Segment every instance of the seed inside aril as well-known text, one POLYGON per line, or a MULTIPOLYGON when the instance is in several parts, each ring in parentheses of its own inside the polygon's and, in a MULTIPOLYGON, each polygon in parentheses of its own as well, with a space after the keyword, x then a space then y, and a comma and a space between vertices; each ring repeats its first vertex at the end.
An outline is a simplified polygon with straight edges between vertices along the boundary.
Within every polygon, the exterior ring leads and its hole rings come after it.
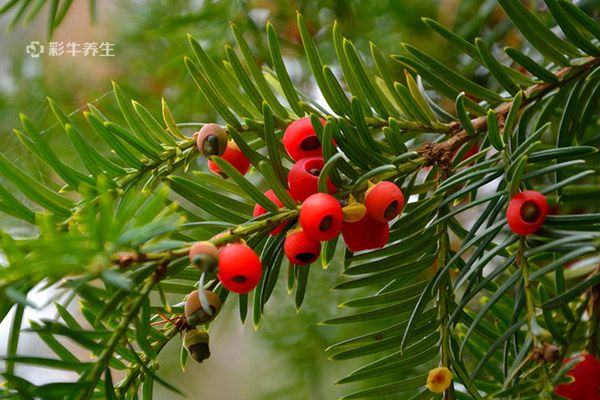
POLYGON ((203 153, 208 156, 218 154, 219 142, 218 137, 215 135, 210 135, 205 138, 205 139, 202 144, 203 153))
POLYGON ((308 252, 304 252, 296 255, 295 258, 303 262, 308 262, 314 258, 316 256, 312 253, 308 252))
POLYGON ((333 217, 329 215, 329 216, 324 217, 321 221, 319 225, 319 230, 322 231, 327 231, 331 226, 333 222, 333 217))
POLYGON ((247 281, 247 277, 242 275, 237 275, 233 277, 232 280, 237 283, 243 283, 247 281))
POLYGON ((396 200, 392 201, 385 210, 384 212, 384 216, 386 219, 390 219, 391 218, 396 214, 398 207, 398 201, 396 200))
POLYGON ((528 201, 529 202, 525 202, 521 208, 521 212, 520 213, 522 218, 527 222, 533 222, 537 220, 539 216, 540 212, 539 208, 538 207, 535 203, 528 201))
POLYGON ((203 271, 213 271, 217 266, 217 260, 212 256, 208 254, 196 254, 192 260, 192 264, 199 268, 203 271))
POLYGON ((308 170, 309 173, 314 176, 319 176, 321 171, 320 169, 316 168, 312 168, 308 170))
POLYGON ((315 150, 315 149, 319 148, 321 144, 316 136, 309 136, 307 137, 301 141, 300 146, 301 149, 307 151, 315 150))

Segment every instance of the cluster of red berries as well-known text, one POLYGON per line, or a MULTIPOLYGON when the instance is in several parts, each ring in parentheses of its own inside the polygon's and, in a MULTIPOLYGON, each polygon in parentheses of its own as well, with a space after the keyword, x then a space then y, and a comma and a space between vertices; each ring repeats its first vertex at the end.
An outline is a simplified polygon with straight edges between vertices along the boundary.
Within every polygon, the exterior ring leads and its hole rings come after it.
MULTIPOLYGON (((359 203, 351 195, 348 204, 343 207, 340 200, 331 195, 337 188, 328 180, 328 193, 318 193, 318 179, 324 164, 321 146, 309 118, 303 118, 291 124, 284 133, 283 144, 289 155, 295 162, 288 175, 289 195, 298 203, 302 203, 299 215, 299 227, 288 231, 284 245, 284 253, 293 264, 304 265, 314 262, 319 256, 321 249, 321 242, 333 239, 341 233, 348 248, 353 252, 383 247, 387 243, 389 234, 389 222, 400 213, 404 205, 404 197, 400 189, 395 184, 385 181, 370 185, 365 195, 363 203, 359 203)), ((259 283, 263 270, 261 260, 254 250, 241 241, 224 245, 218 248, 209 241, 193 243, 189 251, 190 263, 204 273, 214 273, 225 289, 235 293, 246 293, 254 289, 259 283)), ((201 287, 188 295, 183 309, 188 329, 183 344, 193 359, 201 363, 210 356, 208 332, 201 326, 212 321, 220 311, 222 301, 215 292, 201 287)), ((234 144, 227 141, 227 135, 224 129, 214 124, 207 124, 197 134, 197 144, 199 151, 207 157, 218 155, 225 159, 241 173, 246 174, 250 163, 234 144)), ((264 195, 280 208, 285 206, 270 189, 264 195)), ((257 203, 253 213, 255 218, 267 213, 263 207, 257 203)), ((271 231, 270 235, 279 235, 286 226, 285 221, 271 231)), ((213 162, 209 161, 210 171, 225 177, 223 173, 213 162)))
MULTIPOLYGON (((573 366, 566 375, 572 378, 572 382, 560 384, 555 387, 555 394, 569 400, 600 400, 600 360, 589 354, 584 354, 578 357, 583 359, 573 366)), ((571 357, 564 361, 567 363, 576 357, 571 357)))
MULTIPOLYGON (((284 251, 289 260, 296 265, 310 264, 318 258, 321 250, 321 242, 331 240, 341 233, 348 248, 353 252, 383 247, 387 243, 389 235, 389 222, 400 213, 404 205, 404 197, 400 189, 395 184, 385 181, 370 185, 365 195, 363 204, 352 199, 344 208, 339 200, 331 195, 337 191, 331 180, 327 181, 328 193, 318 193, 319 176, 324 166, 321 144, 309 118, 302 118, 291 123, 284 133, 283 144, 288 154, 295 162, 288 174, 288 194, 298 203, 302 204, 299 219, 299 227, 288 231, 284 245, 284 251)), ((191 261, 205 271, 216 270, 218 278, 226 289, 238 293, 245 293, 251 290, 258 284, 262 271, 260 259, 252 249, 243 243, 233 243, 218 249, 211 249, 207 241, 193 246, 190 252, 191 261)), ((228 142, 227 131, 215 124, 206 124, 196 134, 198 150, 207 157, 218 155, 235 167, 240 173, 246 174, 250 163, 233 142, 228 142)), ((285 206, 270 189, 264 195, 281 208, 285 206)), ((266 210, 257 203, 253 213, 255 218, 265 214, 266 210)), ((287 223, 283 222, 269 233, 275 235, 281 233, 287 223)), ((209 169, 220 176, 224 173, 210 160, 209 169)))
MULTIPOLYGON (((358 251, 382 247, 387 243, 389 234, 388 222, 399 214, 404 205, 404 198, 400 189, 392 182, 381 182, 373 186, 367 191, 364 201, 364 205, 360 205, 358 214, 345 212, 339 200, 332 195, 337 189, 328 178, 327 183, 328 193, 318 193, 319 176, 324 165, 321 144, 312 125, 310 118, 302 118, 289 125, 284 134, 283 143, 288 154, 295 162, 288 174, 288 184, 291 197, 296 201, 302 204, 299 217, 299 228, 288 232, 284 246, 284 252, 291 262, 298 265, 305 265, 314 262, 320 254, 321 242, 331 240, 341 233, 348 248, 352 251, 358 251)), ((272 234, 277 234, 282 230, 278 227, 272 234)), ((260 215, 259 210, 255 209, 255 216, 260 215)), ((324 125, 325 121, 321 118, 320 122, 324 125)), ((356 206, 351 203, 348 208, 356 206)))

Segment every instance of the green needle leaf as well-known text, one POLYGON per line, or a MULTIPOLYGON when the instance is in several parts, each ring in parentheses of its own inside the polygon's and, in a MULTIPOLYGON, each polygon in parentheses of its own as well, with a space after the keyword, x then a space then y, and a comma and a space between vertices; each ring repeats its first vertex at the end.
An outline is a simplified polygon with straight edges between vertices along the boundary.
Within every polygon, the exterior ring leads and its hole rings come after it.
POLYGON ((276 214, 279 210, 276 204, 275 204, 270 200, 250 182, 234 167, 230 163, 218 156, 212 156, 211 160, 216 163, 219 168, 229 177, 239 185, 248 195, 248 196, 254 200, 268 211, 276 214))
POLYGON ((279 79, 279 81, 290 106, 299 118, 304 115, 304 111, 301 106, 295 89, 283 61, 277 35, 271 23, 267 22, 267 33, 272 63, 279 79))
POLYGON ((466 111, 464 102, 465 94, 461 92, 456 99, 455 106, 458 118, 464 130, 471 136, 475 135, 475 129, 473 125, 469 116, 466 111))
POLYGON ((231 24, 231 28, 235 38, 244 58, 246 65, 258 88, 262 96, 276 114, 282 118, 287 118, 288 114, 287 110, 280 103, 269 86, 259 67, 256 63, 256 60, 243 36, 234 24, 231 24))
POLYGON ((498 81, 510 94, 514 96, 519 91, 519 87, 508 75, 504 69, 502 64, 495 59, 490 50, 483 42, 480 38, 477 38, 475 42, 482 59, 485 64, 498 81))
POLYGON ((556 84, 559 82, 557 77, 550 71, 540 65, 531 58, 523 53, 515 49, 509 47, 504 50, 513 60, 522 66, 534 75, 544 81, 552 84, 556 84))
POLYGON ((493 147, 498 151, 502 151, 504 147, 504 144, 500 135, 496 114, 491 108, 488 112, 487 117, 488 137, 493 147))

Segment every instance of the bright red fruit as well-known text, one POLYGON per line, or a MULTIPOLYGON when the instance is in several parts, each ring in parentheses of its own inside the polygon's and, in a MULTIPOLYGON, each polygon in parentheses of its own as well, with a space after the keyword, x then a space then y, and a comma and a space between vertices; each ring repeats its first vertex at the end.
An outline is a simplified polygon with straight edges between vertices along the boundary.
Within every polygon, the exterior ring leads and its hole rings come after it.
MULTIPOLYGON (((264 194, 267 198, 277 205, 280 208, 284 207, 284 204, 281 202, 273 191, 274 190, 267 190, 264 194)), ((253 213, 253 217, 255 218, 266 213, 266 209, 259 204, 256 204, 253 213)), ((283 229, 287 223, 282 223, 269 233, 274 236, 279 234, 283 229)))
POLYGON ((307 237, 320 241, 326 241, 332 239, 339 234, 343 221, 343 215, 342 208, 338 200, 334 197, 328 194, 320 193, 316 193, 307 198, 302 205, 300 212, 299 219, 300 224, 307 237))
MULTIPOLYGON (((312 157, 310 158, 305 158, 295 163, 290 170, 288 174, 288 186, 293 199, 299 202, 303 201, 309 196, 318 192, 318 177, 324 165, 324 160, 320 157, 312 157)), ((328 177, 328 193, 334 193, 336 189, 328 177)))
POLYGON ((378 183, 367 191, 365 198, 365 205, 367 209, 367 214, 377 221, 384 222, 388 222, 397 216, 403 208, 404 204, 404 197, 402 192, 398 186, 391 182, 387 181, 383 181, 378 183))
POLYGON ((310 238, 302 231, 291 233, 286 239, 284 245, 284 252, 291 263, 298 265, 305 265, 314 262, 319 256, 321 249, 321 245, 319 241, 310 238))
MULTIPOLYGON (((235 169, 243 175, 246 174, 250 166, 250 163, 246 157, 233 142, 229 142, 227 146, 226 150, 220 157, 229 162, 235 169)), ((210 160, 208 162, 208 167, 210 171, 225 178, 227 178, 226 174, 216 165, 217 164, 210 160)))
MULTIPOLYGON (((589 354, 581 355, 582 361, 573 366, 571 370, 566 374, 575 380, 567 384, 560 384, 555 387, 555 394, 570 400, 600 400, 600 362, 593 356, 589 354)), ((564 362, 568 362, 575 357, 571 357, 564 362)))
POLYGON ((382 247, 388 242, 389 236, 389 226, 387 222, 383 222, 376 220, 368 214, 358 222, 344 222, 342 229, 343 240, 350 251, 355 252, 365 250, 377 249, 382 247))
POLYGON ((239 293, 247 293, 256 287, 260 279, 262 272, 262 265, 259 257, 250 247, 245 244, 239 243, 233 243, 225 246, 220 249, 217 277, 226 289, 232 292, 239 293))
MULTIPOLYGON (((316 134, 309 117, 305 117, 292 122, 287 128, 283 137, 283 145, 290 156, 293 160, 298 161, 307 157, 322 157, 322 151, 321 144, 316 134)), ((321 123, 324 125, 325 121, 320 119, 321 123)))
POLYGON ((510 200, 507 210, 507 219, 510 229, 515 233, 519 235, 529 235, 538 231, 544 223, 548 210, 548 204, 546 198, 540 192, 528 190, 519 193, 510 200))

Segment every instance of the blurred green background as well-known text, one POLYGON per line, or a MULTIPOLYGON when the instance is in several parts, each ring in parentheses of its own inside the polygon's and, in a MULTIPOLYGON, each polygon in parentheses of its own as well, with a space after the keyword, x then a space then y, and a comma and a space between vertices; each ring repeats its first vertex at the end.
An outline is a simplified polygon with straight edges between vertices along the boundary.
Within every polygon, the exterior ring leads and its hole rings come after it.
MULTIPOLYGON (((19 24, 0 35, 0 130, 2 151, 25 168, 48 181, 52 178, 42 164, 26 154, 11 129, 19 126, 19 112, 28 115, 67 162, 76 160, 63 131, 57 127, 44 97, 52 97, 67 111, 76 112, 91 102, 109 116, 116 115, 110 80, 115 80, 129 95, 158 114, 161 96, 166 98, 178 122, 210 122, 218 119, 208 104, 204 104, 197 89, 185 70, 183 55, 189 54, 186 33, 191 33, 216 60, 224 56, 223 45, 233 42, 228 22, 233 20, 243 32, 259 62, 269 62, 264 24, 269 19, 280 35, 285 61, 295 82, 311 95, 317 97, 299 41, 296 25, 296 9, 304 14, 325 62, 335 65, 334 50, 330 39, 332 22, 339 20, 343 34, 354 40, 359 50, 368 55, 370 40, 387 54, 402 52, 402 42, 408 42, 476 78, 481 72, 471 67, 468 60, 453 54, 439 37, 434 37, 420 19, 424 16, 434 18, 468 38, 481 34, 488 40, 514 44, 520 39, 512 34, 494 0, 312 0, 285 1, 263 0, 167 0, 97 0, 96 20, 92 23, 86 0, 75 0, 63 22, 49 40, 43 11, 27 25, 19 24), (34 59, 25 50, 30 41, 38 41, 47 48, 49 42, 114 42, 114 57, 70 56, 49 57, 47 52, 34 59)), ((160 375, 180 388, 192 398, 231 399, 330 399, 338 397, 343 391, 332 384, 355 366, 352 362, 330 362, 324 350, 328 346, 350 335, 342 329, 316 325, 320 321, 342 313, 337 307, 347 294, 329 290, 336 284, 341 266, 333 264, 328 271, 313 265, 304 306, 298 314, 283 282, 268 305, 258 331, 254 332, 251 322, 241 325, 235 301, 227 303, 223 315, 211 327, 211 358, 200 365, 191 362, 183 375, 179 367, 180 340, 173 341, 162 354, 160 375)), ((55 371, 32 370, 20 371, 35 381, 51 380, 55 371)), ((13 231, 28 228, 0 214, 0 228, 13 231)), ((21 344, 25 352, 42 352, 44 348, 32 339, 21 344)), ((0 17, 0 27, 4 30, 16 14, 12 11, 0 17)), ((174 395, 157 387, 157 399, 172 399, 174 395)), ((33 318, 50 316, 42 312, 27 316, 33 318)), ((396 77, 400 80, 403 72, 397 68, 396 77)), ((590 7, 597 7, 597 2, 588 1, 590 7)))

